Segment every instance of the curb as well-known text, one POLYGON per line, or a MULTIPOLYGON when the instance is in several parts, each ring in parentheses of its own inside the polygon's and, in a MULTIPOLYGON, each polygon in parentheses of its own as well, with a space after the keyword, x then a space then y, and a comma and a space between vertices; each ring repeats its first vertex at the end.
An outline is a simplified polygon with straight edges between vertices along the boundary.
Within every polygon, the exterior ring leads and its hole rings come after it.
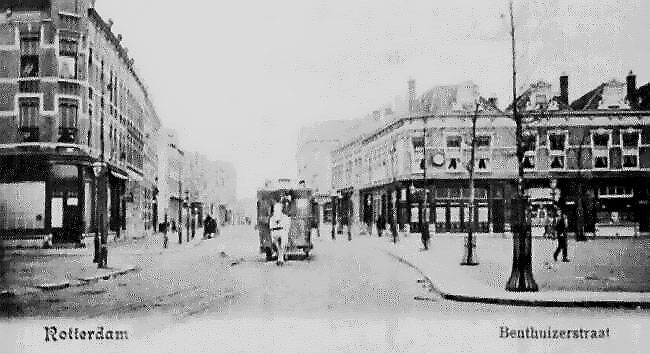
POLYGON ((42 290, 43 291, 51 291, 64 289, 70 287, 71 282, 70 284, 70 282, 68 281, 57 283, 49 283, 38 285, 35 287, 42 290))
POLYGON ((97 282, 102 279, 104 280, 108 280, 112 278, 132 272, 137 271, 139 268, 135 266, 129 266, 119 270, 112 271, 105 273, 89 277, 79 278, 79 285, 85 285, 85 284, 97 282))
POLYGON ((16 297, 39 291, 53 291, 82 286, 97 282, 102 279, 107 280, 132 272, 138 271, 140 269, 136 266, 128 266, 128 267, 121 269, 89 277, 56 283, 46 283, 34 286, 35 287, 27 287, 23 290, 15 289, 4 290, 0 291, 0 299, 7 299, 16 297))
POLYGON ((560 300, 532 299, 518 299, 456 294, 442 290, 434 284, 432 280, 418 267, 403 257, 395 254, 389 250, 383 250, 388 254, 402 263, 406 264, 420 273, 429 284, 431 289, 445 299, 453 301, 491 304, 513 306, 556 307, 590 308, 633 309, 650 309, 650 302, 645 302, 622 300, 578 300, 574 301, 560 300))

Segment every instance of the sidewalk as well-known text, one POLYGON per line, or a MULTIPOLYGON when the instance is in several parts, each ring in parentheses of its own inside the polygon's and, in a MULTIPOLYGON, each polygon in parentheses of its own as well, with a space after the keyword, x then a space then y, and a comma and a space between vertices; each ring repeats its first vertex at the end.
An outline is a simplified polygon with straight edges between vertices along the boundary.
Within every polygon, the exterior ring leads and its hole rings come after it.
POLYGON ((460 266, 464 251, 464 235, 432 235, 429 251, 421 251, 420 234, 411 234, 394 245, 389 238, 370 237, 379 248, 417 269, 432 282, 433 287, 445 298, 452 300, 517 305, 594 307, 637 307, 650 308, 650 275, 647 271, 650 267, 650 241, 645 239, 627 240, 595 240, 577 243, 569 241, 569 263, 554 262, 552 258, 555 242, 551 240, 533 239, 533 274, 539 288, 538 292, 527 293, 507 292, 505 286, 512 268, 512 239, 478 234, 476 252, 479 266, 460 266))
POLYGON ((31 292, 56 290, 69 287, 79 286, 102 279, 107 279, 138 270, 138 260, 141 255, 165 252, 172 252, 196 246, 200 243, 203 233, 203 229, 197 229, 195 238, 188 242, 184 231, 182 244, 178 244, 178 233, 169 233, 168 249, 163 249, 163 234, 159 233, 136 239, 126 239, 108 242, 108 268, 99 269, 93 261, 94 253, 92 237, 89 245, 85 248, 63 248, 41 249, 34 248, 14 249, 5 249, 0 255, 0 296, 20 296, 31 292))

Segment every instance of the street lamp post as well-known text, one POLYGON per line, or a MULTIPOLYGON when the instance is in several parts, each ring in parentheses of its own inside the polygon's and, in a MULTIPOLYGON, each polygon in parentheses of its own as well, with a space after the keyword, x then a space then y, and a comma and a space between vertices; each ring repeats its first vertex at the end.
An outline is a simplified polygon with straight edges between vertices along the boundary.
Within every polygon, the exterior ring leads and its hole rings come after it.
POLYGON ((92 165, 95 178, 94 209, 95 226, 94 249, 94 258, 93 262, 98 264, 98 268, 102 268, 105 261, 103 257, 104 253, 101 247, 102 241, 100 238, 100 232, 102 237, 103 237, 105 231, 103 225, 103 214, 100 222, 99 211, 99 202, 100 204, 99 191, 100 178, 102 175, 105 167, 103 162, 96 162, 92 165))
POLYGON ((186 226, 185 224, 186 230, 186 242, 190 242, 190 220, 189 195, 189 191, 185 189, 185 199, 186 219, 186 226))
POLYGON ((178 192, 178 226, 177 224, 178 236, 179 244, 182 244, 182 229, 181 225, 182 217, 182 200, 183 202, 182 195, 182 163, 180 159, 179 160, 179 171, 178 192))
POLYGON ((428 201, 427 174, 426 148, 427 140, 427 117, 423 117, 423 157, 422 161, 423 177, 423 201, 422 203, 423 207, 421 213, 420 225, 421 229, 421 237, 424 249, 424 250, 428 250, 429 246, 429 242, 430 236, 429 232, 428 209, 428 201))
POLYGON ((420 205, 419 198, 417 194, 417 190, 415 186, 414 187, 414 182, 415 181, 411 180, 411 184, 409 188, 409 199, 408 201, 410 213, 409 212, 410 218, 408 221, 409 230, 407 231, 412 232, 413 230, 409 227, 411 227, 412 217, 413 219, 412 210, 412 204, 414 200, 419 202, 418 203, 418 208, 420 205))
POLYGON ((469 204, 469 218, 468 233, 466 243, 465 257, 464 258, 460 265, 465 265, 474 266, 479 264, 475 259, 474 247, 475 243, 473 235, 475 208, 475 192, 474 173, 475 161, 476 139, 476 126, 480 102, 477 102, 472 122, 471 150, 470 159, 468 166, 469 176, 470 199, 469 204))
POLYGON ((512 269, 511 274, 506 284, 506 291, 529 292, 533 292, 538 291, 538 286, 533 278, 532 267, 532 236, 530 232, 529 218, 527 214, 527 207, 528 201, 524 195, 524 170, 523 161, 524 153, 522 137, 522 120, 517 111, 516 72, 516 62, 515 31, 513 9, 513 4, 511 0, 509 5, 511 28, 512 66, 513 118, 516 124, 516 151, 518 166, 517 193, 516 198, 512 200, 512 209, 514 225, 513 240, 513 252, 512 269))
POLYGON ((331 236, 332 240, 336 240, 336 229, 335 231, 336 225, 336 215, 337 211, 336 208, 337 198, 337 194, 333 191, 331 195, 332 205, 332 217, 331 224, 332 222, 331 236))

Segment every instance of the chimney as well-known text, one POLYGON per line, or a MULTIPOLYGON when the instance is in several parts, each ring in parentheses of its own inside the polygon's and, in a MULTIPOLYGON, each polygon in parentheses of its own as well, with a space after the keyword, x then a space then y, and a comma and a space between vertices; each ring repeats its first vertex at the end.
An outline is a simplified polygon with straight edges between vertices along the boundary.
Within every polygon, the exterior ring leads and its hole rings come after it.
POLYGON ((107 25, 109 29, 110 30, 114 24, 114 23, 113 19, 109 18, 107 24, 107 25))
POLYGON ((568 94, 568 77, 565 72, 560 77, 560 103, 566 107, 569 103, 568 94))
POLYGON ((636 79, 636 75, 631 71, 630 71, 627 77, 627 99, 629 103, 631 109, 636 109, 638 105, 637 104, 637 96, 636 79))
POLYGON ((408 82, 408 89, 409 109, 409 113, 412 113, 415 109, 415 80, 411 79, 408 82))
POLYGON ((121 42, 123 38, 122 34, 118 34, 117 37, 118 42, 121 42))

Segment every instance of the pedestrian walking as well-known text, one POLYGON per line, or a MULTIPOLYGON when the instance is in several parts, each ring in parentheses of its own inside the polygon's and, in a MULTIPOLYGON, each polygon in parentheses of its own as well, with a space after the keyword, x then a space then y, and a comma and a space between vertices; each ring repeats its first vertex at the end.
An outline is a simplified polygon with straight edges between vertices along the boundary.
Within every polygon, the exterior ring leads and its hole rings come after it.
POLYGON ((160 226, 160 231, 162 231, 163 235, 163 247, 166 249, 168 246, 168 241, 169 239, 167 234, 169 226, 169 224, 167 220, 167 216, 165 214, 165 220, 160 226))
POLYGON ((376 221, 376 227, 378 235, 378 237, 382 237, 383 232, 385 225, 385 218, 383 214, 379 214, 379 215, 376 221))
POLYGON ((563 259, 562 260, 563 262, 567 262, 571 261, 567 257, 568 250, 567 239, 567 230, 568 224, 566 215, 560 210, 558 210, 556 219, 555 224, 555 230, 557 238, 558 244, 557 248, 552 256, 556 262, 558 255, 562 252, 563 259))
POLYGON ((194 217, 192 217, 191 224, 191 238, 194 239, 196 230, 196 221, 194 217))

